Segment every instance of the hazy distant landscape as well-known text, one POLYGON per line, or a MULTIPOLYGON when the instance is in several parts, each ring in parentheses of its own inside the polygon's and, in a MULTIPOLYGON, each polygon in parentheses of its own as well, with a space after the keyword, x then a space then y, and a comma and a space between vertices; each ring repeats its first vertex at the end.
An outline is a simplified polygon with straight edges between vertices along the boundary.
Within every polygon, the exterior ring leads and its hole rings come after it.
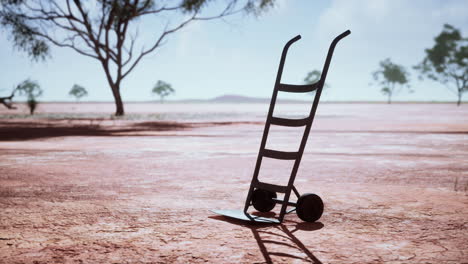
MULTIPOLYGON (((267 111, 270 103, 271 98, 265 98, 251 97, 239 95, 225 95, 209 99, 197 99, 169 100, 162 103, 158 100, 143 102, 126 102, 126 106, 129 110, 129 115, 122 117, 117 117, 120 119, 157 119, 178 120, 177 115, 189 116, 196 113, 203 109, 213 112, 221 112, 229 116, 233 117, 240 112, 247 112, 251 111, 256 112, 267 111), (242 103, 242 107, 235 106, 242 103)), ((99 118, 117 118, 111 116, 115 108, 114 102, 96 102, 84 101, 82 102, 41 102, 38 106, 36 114, 32 116, 29 115, 27 105, 23 102, 16 102, 16 110, 9 110, 4 108, 0 108, 0 118, 13 118, 17 117, 30 118, 61 118, 66 117, 75 118, 80 117, 99 118)), ((308 107, 312 102, 314 96, 306 97, 302 99, 289 99, 279 98, 277 102, 290 108, 303 109, 308 107)), ((325 104, 346 105, 387 104, 386 102, 378 101, 322 101, 321 105, 325 104)), ((408 104, 441 104, 454 105, 454 102, 423 102, 397 101, 392 103, 393 105, 408 104)), ((307 115, 306 110, 302 114, 307 115)), ((247 115, 243 118, 249 118, 247 115)))

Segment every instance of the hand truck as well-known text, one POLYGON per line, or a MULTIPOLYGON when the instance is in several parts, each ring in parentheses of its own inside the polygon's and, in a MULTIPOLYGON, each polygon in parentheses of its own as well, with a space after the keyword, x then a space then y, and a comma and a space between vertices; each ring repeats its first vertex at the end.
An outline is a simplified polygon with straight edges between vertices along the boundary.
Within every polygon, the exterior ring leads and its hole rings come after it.
POLYGON ((350 34, 349 29, 336 37, 330 45, 325 63, 322 71, 320 80, 314 84, 300 85, 296 85, 284 84, 280 82, 287 53, 290 46, 301 38, 300 34, 287 42, 283 49, 275 84, 267 118, 259 151, 254 172, 243 211, 239 210, 214 210, 212 212, 229 217, 253 222, 268 223, 281 223, 285 215, 295 211, 301 220, 309 222, 315 222, 321 217, 324 207, 322 200, 318 195, 309 193, 301 195, 294 185, 296 176, 315 115, 327 74, 329 66, 336 44, 342 39, 350 34), (308 117, 301 119, 290 119, 274 117, 273 114, 276 102, 278 91, 296 93, 316 92, 310 114, 308 117), (298 152, 289 152, 266 149, 265 147, 269 131, 271 125, 285 126, 290 127, 298 127, 305 126, 304 132, 298 152), (295 160, 294 165, 287 185, 285 186, 267 183, 259 181, 258 177, 263 157, 285 160, 295 160), (270 218, 249 214, 248 210, 251 205, 257 210, 261 212, 270 212, 277 204, 281 204, 281 210, 278 218, 270 218), (297 196, 297 202, 289 202, 291 191, 297 196), (277 193, 284 193, 284 199, 277 199, 277 193), (295 208, 287 210, 288 205, 295 208))

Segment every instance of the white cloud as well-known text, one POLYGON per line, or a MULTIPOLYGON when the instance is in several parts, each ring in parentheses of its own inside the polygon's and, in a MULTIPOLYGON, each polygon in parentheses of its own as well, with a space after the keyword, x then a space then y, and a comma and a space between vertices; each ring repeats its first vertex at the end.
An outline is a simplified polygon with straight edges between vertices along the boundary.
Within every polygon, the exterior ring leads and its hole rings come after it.
POLYGON ((441 31, 443 23, 449 23, 466 30, 468 27, 468 1, 454 1, 422 0, 406 1, 408 0, 333 0, 328 8, 324 10, 320 16, 318 26, 320 35, 333 35, 348 27, 367 42, 372 39, 385 40, 405 41, 422 37, 432 36, 441 31))
MULTIPOLYGON (((395 62, 406 66, 409 71, 413 65, 421 61, 424 55, 424 49, 430 47, 433 43, 433 39, 442 29, 443 24, 447 23, 461 29, 466 34, 468 27, 468 1, 409 0, 332 0, 330 4, 321 14, 318 21, 316 39, 331 39, 338 34, 349 28, 353 33, 336 49, 340 54, 337 59, 337 73, 330 77, 337 79, 346 79, 348 84, 339 80, 329 80, 334 83, 338 82, 338 87, 343 87, 344 91, 334 90, 338 93, 351 91, 347 86, 350 82, 359 87, 365 87, 370 80, 370 73, 376 69, 379 61, 389 57, 395 62), (352 70, 348 67, 346 72, 344 65, 352 65, 352 70)), ((362 89, 361 95, 356 91, 343 97, 350 98, 360 96, 364 98, 369 95, 378 96, 378 88, 362 89)), ((422 85, 417 80, 413 75, 414 85, 422 85)), ((443 89, 433 84, 433 89, 443 89)), ((328 47, 322 42, 322 50, 328 47)), ((418 96, 418 88, 417 92, 413 96, 418 96)))

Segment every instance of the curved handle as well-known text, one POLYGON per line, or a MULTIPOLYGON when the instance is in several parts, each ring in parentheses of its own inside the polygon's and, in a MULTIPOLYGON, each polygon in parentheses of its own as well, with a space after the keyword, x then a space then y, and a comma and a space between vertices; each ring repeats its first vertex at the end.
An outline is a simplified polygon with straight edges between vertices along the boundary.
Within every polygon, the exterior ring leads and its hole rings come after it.
POLYGON ((280 82, 283 70, 286 57, 289 47, 295 42, 301 39, 301 35, 298 35, 288 41, 285 45, 283 49, 282 54, 280 61, 280 65, 279 66, 277 75, 276 84, 279 84, 280 82))
POLYGON ((351 34, 351 31, 350 30, 346 30, 346 31, 336 37, 335 39, 337 42, 343 38, 351 34))
POLYGON ((327 56, 326 61, 323 68, 322 73, 320 80, 320 82, 324 85, 327 74, 329 66, 336 44, 342 39, 352 33, 350 32, 352 31, 348 30, 344 32, 336 37, 335 38, 332 42, 329 49, 327 56))
POLYGON ((295 42, 301 39, 301 35, 298 35, 296 36, 287 42, 284 48, 285 49, 289 48, 289 46, 293 44, 295 42))

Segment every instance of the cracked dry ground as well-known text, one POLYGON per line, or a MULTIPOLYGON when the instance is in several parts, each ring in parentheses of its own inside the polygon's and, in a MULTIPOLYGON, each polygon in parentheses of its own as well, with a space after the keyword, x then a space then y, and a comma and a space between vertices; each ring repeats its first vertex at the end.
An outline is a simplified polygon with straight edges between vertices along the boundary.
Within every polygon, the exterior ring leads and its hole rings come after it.
MULTIPOLYGON (((165 123, 151 122, 152 130, 121 129, 138 126, 136 121, 106 124, 99 129, 116 133, 65 135, 51 131, 40 137, 15 139, 7 134, 21 135, 19 130, 34 127, 57 128, 59 121, 41 120, 18 121, 4 120, 0 129, 0 167, 0 263, 293 263, 468 263, 468 197, 465 189, 468 184, 468 121, 465 113, 461 120, 436 119, 429 123, 423 120, 354 120, 351 115, 340 117, 319 116, 311 134, 296 181, 299 191, 318 193, 325 200, 325 212, 319 223, 304 223, 294 214, 288 215, 282 225, 252 225, 218 216, 208 210, 215 209, 241 209, 251 178, 263 128, 262 122, 204 123, 169 126, 165 123)), ((266 181, 281 183, 288 177, 290 162, 266 160, 260 177, 266 181)), ((270 145, 276 149, 291 150, 297 147, 293 132, 287 129, 272 130, 270 145)), ((80 121, 65 123, 73 129, 80 121)), ((392 110, 379 115, 391 115, 392 110)))

